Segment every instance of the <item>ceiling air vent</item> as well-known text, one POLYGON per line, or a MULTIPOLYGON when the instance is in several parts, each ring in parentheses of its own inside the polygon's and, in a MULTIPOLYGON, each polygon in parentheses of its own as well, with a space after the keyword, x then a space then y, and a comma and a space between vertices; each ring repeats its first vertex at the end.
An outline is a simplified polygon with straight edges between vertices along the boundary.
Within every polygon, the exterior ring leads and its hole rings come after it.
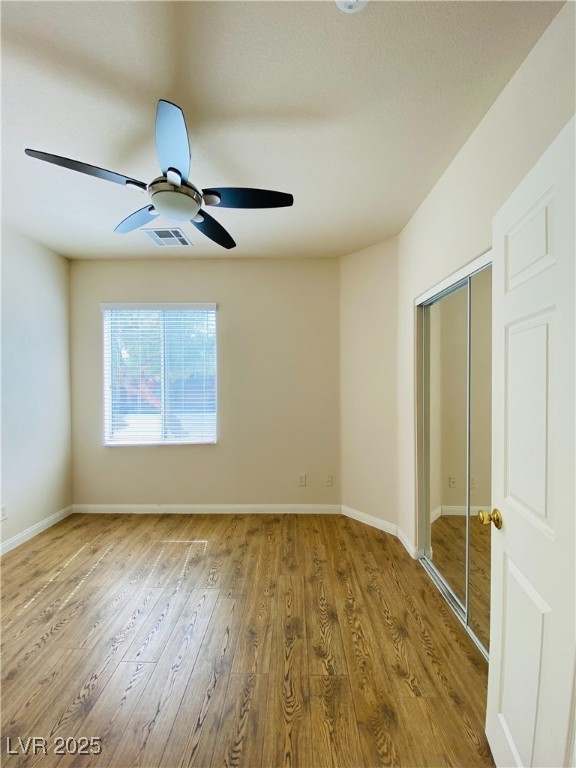
POLYGON ((177 229, 141 229, 157 246, 162 247, 166 246, 171 247, 191 246, 192 244, 187 238, 181 230, 176 228, 177 229))

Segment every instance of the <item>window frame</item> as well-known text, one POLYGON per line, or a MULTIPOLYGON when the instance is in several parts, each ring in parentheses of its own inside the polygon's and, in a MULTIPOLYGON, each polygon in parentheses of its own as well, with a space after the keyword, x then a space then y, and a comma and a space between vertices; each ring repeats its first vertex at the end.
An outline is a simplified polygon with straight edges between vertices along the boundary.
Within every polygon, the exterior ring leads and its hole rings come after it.
MULTIPOLYGON (((218 305, 214 302, 182 302, 178 303, 162 302, 106 302, 100 304, 102 328, 102 414, 102 446, 107 447, 136 447, 177 446, 188 445, 192 446, 213 445, 218 442, 218 417, 219 411, 218 388, 218 305), (111 406, 109 401, 111 388, 111 373, 110 334, 107 327, 107 313, 114 310, 143 311, 185 311, 212 310, 214 314, 215 360, 215 389, 214 393, 215 409, 214 437, 206 440, 174 439, 143 440, 139 441, 134 439, 126 441, 110 440, 108 433, 111 431, 108 419, 111 412, 111 406)), ((164 374, 161 386, 164 387, 164 374)))

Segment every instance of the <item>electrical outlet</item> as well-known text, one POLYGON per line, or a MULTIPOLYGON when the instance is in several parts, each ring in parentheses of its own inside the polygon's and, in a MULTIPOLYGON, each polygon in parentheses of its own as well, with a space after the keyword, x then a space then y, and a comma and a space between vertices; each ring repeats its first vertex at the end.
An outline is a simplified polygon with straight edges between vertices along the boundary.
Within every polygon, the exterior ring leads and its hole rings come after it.
POLYGON ((1 521, 3 521, 7 519, 7 506, 8 505, 4 504, 2 505, 1 506, 1 521))
POLYGON ((300 486, 306 486, 306 474, 299 474, 297 477, 297 485, 300 486))
POLYGON ((448 481, 448 487, 451 488, 456 488, 457 483, 456 482, 456 477, 454 476, 449 476, 448 481))
POLYGON ((326 487, 330 487, 333 486, 333 477, 331 474, 327 474, 326 476, 325 474, 325 485, 326 487))

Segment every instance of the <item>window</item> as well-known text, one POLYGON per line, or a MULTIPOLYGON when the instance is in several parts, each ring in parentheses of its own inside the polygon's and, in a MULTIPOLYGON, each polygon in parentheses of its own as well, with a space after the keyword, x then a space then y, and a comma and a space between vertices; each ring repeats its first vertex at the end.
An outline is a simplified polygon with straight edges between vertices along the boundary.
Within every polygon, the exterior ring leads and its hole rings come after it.
POLYGON ((216 375, 216 304, 142 305, 102 305, 104 325, 104 441, 106 445, 123 445, 201 443, 216 443, 217 388, 216 375))

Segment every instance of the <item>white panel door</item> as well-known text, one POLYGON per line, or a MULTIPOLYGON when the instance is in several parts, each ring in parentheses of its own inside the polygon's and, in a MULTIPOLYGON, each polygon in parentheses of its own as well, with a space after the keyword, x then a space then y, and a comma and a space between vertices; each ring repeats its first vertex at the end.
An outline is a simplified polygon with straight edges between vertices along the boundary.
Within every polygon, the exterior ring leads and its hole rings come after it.
POLYGON ((575 266, 574 123, 573 118, 495 217, 493 224, 493 504, 502 512, 503 528, 493 529, 490 658, 486 731, 497 766, 564 766, 571 760, 575 643, 575 372, 575 266))

